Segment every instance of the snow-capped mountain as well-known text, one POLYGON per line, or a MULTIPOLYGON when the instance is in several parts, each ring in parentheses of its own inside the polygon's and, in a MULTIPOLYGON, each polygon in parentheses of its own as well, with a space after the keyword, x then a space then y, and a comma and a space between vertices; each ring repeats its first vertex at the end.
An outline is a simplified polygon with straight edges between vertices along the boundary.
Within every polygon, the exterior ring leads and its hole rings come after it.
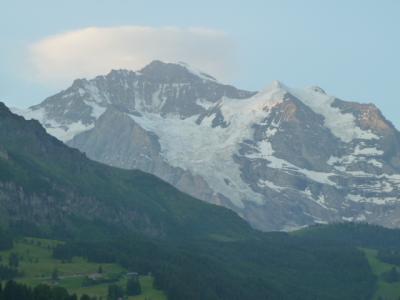
POLYGON ((327 94, 320 88, 292 89, 276 81, 259 93, 240 90, 220 83, 214 78, 182 63, 172 64, 155 61, 138 72, 120 70, 89 80, 77 80, 67 89, 26 110, 13 110, 29 119, 38 119, 48 132, 66 143, 83 151, 92 159, 123 168, 137 168, 156 175, 197 198, 231 208, 257 228, 264 230, 290 230, 314 223, 342 221, 364 221, 392 227, 400 227, 400 135, 374 105, 343 101, 327 94))

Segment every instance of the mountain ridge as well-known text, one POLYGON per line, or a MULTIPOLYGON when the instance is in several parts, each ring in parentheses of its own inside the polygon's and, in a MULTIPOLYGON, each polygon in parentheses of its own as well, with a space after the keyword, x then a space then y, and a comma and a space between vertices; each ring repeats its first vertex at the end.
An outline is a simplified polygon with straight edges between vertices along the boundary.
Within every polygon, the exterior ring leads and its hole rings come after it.
POLYGON ((107 75, 75 83, 68 89, 48 98, 40 104, 20 113, 26 117, 39 119, 48 132, 87 154, 92 159, 122 168, 137 169, 154 174, 185 192, 205 201, 231 208, 257 228, 264 230, 289 230, 311 224, 351 220, 375 223, 391 227, 400 226, 398 198, 400 193, 400 134, 374 105, 345 101, 329 95, 320 87, 293 89, 276 80, 261 92, 244 91, 201 76, 186 66, 155 61, 140 71, 112 71, 107 75))

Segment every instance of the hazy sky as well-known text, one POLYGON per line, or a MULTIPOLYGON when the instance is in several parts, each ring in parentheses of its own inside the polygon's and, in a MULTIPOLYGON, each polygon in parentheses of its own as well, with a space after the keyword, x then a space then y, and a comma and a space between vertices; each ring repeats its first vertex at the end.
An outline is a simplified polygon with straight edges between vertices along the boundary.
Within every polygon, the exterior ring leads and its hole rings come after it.
POLYGON ((112 68, 138 68, 151 59, 182 60, 201 68, 224 81, 245 89, 258 90, 268 85, 272 80, 277 79, 289 86, 298 87, 319 85, 329 93, 346 100, 375 103, 396 126, 400 129, 400 57, 400 0, 358 0, 314 1, 308 0, 250 1, 192 1, 76 0, 62 1, 0 0, 0 100, 11 106, 23 107, 38 103, 46 97, 68 86, 75 77, 90 76, 107 72, 112 68))

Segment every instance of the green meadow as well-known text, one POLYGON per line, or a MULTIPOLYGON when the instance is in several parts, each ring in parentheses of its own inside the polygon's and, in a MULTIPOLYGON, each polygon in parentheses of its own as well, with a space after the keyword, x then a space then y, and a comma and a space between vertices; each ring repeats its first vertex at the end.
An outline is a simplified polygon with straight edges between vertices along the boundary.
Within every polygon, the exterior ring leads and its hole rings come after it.
MULTIPOLYGON (((13 252, 19 257, 19 265, 18 270, 22 273, 15 281, 33 286, 43 283, 51 285, 54 284, 64 287, 71 293, 75 293, 79 296, 86 294, 90 296, 96 296, 100 299, 106 299, 108 284, 116 284, 125 288, 127 280, 127 270, 117 264, 101 264, 102 273, 100 275, 102 279, 108 279, 107 283, 98 282, 88 286, 85 283, 88 277, 98 276, 100 264, 92 263, 81 257, 75 257, 70 261, 63 261, 52 258, 52 249, 61 242, 47 239, 29 238, 23 238, 14 242, 14 247, 10 250, 0 252, 1 259, 0 264, 8 264, 8 259, 13 252), (57 280, 53 281, 56 275, 57 280)), ((153 278, 150 276, 140 276, 139 280, 141 284, 142 294, 138 296, 129 297, 130 300, 165 300, 167 299, 163 292, 153 288, 153 278)))
POLYGON ((374 273, 377 277, 377 289, 373 298, 375 300, 396 300, 400 299, 400 282, 390 283, 384 281, 382 277, 384 273, 389 271, 394 265, 389 264, 381 261, 377 258, 377 250, 369 249, 361 249, 363 250, 374 273))

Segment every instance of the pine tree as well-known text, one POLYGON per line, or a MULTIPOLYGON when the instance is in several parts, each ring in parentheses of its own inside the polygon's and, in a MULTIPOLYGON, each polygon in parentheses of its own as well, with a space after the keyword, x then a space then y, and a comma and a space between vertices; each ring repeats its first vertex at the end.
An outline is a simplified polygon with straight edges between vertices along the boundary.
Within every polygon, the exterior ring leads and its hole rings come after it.
POLYGON ((141 293, 141 286, 139 280, 136 278, 138 277, 132 277, 128 279, 126 289, 127 293, 129 296, 133 296, 140 295, 141 293))
POLYGON ((13 253, 10 254, 9 259, 9 266, 13 268, 18 268, 19 264, 19 258, 17 254, 13 252, 13 253))
POLYGON ((53 282, 55 282, 59 280, 59 277, 58 270, 59 269, 55 268, 52 273, 51 277, 53 282))
POLYGON ((108 291, 107 300, 116 300, 123 297, 124 296, 124 292, 122 288, 120 286, 113 284, 108 286, 108 291))

